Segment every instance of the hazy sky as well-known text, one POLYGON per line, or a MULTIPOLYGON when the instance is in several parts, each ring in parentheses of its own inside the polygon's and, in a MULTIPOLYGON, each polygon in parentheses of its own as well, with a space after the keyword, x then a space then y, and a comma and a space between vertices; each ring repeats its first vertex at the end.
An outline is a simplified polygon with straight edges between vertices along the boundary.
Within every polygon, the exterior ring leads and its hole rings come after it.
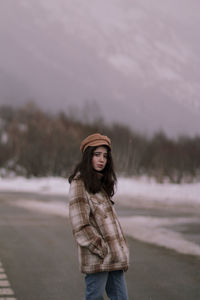
POLYGON ((200 134, 200 41, 199 36, 200 14, 200 2, 195 0, 109 0, 91 0, 87 1, 77 0, 0 0, 0 103, 21 104, 28 100, 35 100, 42 108, 56 112, 61 110, 79 115, 83 118, 103 116, 106 121, 116 121, 125 123, 138 130, 148 133, 152 133, 161 129, 171 136, 179 134, 200 134))

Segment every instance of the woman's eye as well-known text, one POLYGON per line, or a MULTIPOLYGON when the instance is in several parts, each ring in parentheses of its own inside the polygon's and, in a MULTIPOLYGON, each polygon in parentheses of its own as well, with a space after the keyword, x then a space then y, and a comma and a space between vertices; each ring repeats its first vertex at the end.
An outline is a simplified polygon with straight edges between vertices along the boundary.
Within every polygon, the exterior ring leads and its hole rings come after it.
MULTIPOLYGON (((94 152, 94 156, 98 157, 102 154, 101 153, 97 152, 94 152)), ((104 154, 103 157, 107 159, 108 156, 106 155, 108 154, 104 154)))

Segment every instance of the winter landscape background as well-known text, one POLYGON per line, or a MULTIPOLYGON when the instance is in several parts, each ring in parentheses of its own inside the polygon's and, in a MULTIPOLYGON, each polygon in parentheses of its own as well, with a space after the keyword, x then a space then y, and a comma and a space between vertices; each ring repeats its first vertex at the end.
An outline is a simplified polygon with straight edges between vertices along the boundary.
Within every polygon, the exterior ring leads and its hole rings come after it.
MULTIPOLYGON (((150 215, 120 217, 126 233, 135 238, 169 248, 185 254, 200 255, 199 237, 193 232, 186 236, 169 226, 199 226, 200 188, 199 184, 200 166, 200 75, 199 13, 200 5, 198 1, 174 0, 97 1, 48 0, 1 0, 0 5, 0 41, 1 45, 0 64, 0 193, 17 192, 62 195, 67 197, 68 187, 67 176, 80 157, 79 148, 80 140, 92 132, 99 131, 111 137, 113 142, 113 152, 119 178, 116 202, 123 206, 148 210, 150 215), (160 217, 150 213, 154 209, 164 210, 160 217)), ((56 201, 47 205, 41 201, 27 201, 23 199, 11 204, 59 215, 67 216, 67 203, 56 201)))
POLYGON ((68 177, 81 157, 80 141, 88 135, 98 131, 112 139, 112 150, 118 182, 113 200, 130 249, 130 266, 126 276, 130 299, 196 300, 200 298, 199 280, 200 276, 200 121, 200 44, 199 40, 200 2, 195 0, 44 0, 0 0, 0 295, 0 299, 40 300, 73 299, 84 299, 82 275, 78 273, 77 256, 68 215, 69 189, 68 177))

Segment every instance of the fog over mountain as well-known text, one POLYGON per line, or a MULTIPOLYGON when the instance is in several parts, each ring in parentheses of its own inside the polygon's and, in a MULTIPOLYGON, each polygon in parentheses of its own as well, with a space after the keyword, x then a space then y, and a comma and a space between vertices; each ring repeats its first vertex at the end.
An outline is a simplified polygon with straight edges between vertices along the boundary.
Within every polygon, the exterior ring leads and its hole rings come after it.
POLYGON ((71 106, 77 107, 77 111, 80 115, 85 102, 90 104, 89 108, 94 117, 101 113, 106 121, 116 121, 125 123, 136 129, 148 133, 152 133, 161 129, 171 136, 182 134, 200 134, 200 42, 198 29, 200 24, 200 2, 195 0, 109 0, 89 0, 85 1, 79 0, 0 0, 0 104, 5 103, 15 105, 23 104, 27 100, 33 100, 44 109, 56 112, 62 110, 67 112, 71 106))

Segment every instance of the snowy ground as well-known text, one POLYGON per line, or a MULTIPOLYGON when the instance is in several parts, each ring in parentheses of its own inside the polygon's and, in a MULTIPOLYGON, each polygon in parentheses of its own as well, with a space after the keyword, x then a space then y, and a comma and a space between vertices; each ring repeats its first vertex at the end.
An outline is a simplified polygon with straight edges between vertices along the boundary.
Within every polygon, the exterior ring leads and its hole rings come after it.
MULTIPOLYGON (((119 178, 118 183, 116 197, 120 200, 118 201, 123 201, 123 204, 131 205, 131 201, 127 201, 121 198, 125 198, 125 196, 129 199, 133 198, 142 201, 143 198, 148 206, 148 201, 153 201, 161 204, 170 205, 181 205, 185 204, 194 205, 200 206, 200 183, 184 184, 171 184, 167 183, 163 184, 159 184, 152 180, 148 179, 144 177, 139 179, 123 178, 119 178)), ((67 180, 63 178, 56 177, 38 178, 34 178, 28 179, 21 177, 16 177, 12 178, 0 178, 0 191, 20 191, 35 192, 44 194, 67 195, 69 189, 69 185, 67 180)))
MULTIPOLYGON (((117 191, 115 199, 124 206, 130 207, 142 207, 143 209, 154 208, 170 208, 178 213, 183 210, 191 213, 187 216, 178 215, 172 218, 168 216, 163 217, 148 215, 121 217, 120 220, 127 234, 137 239, 173 249, 181 253, 196 255, 200 256, 200 243, 196 243, 196 235, 194 240, 193 233, 187 238, 182 234, 173 229, 173 226, 178 226, 183 225, 186 227, 192 224, 196 226, 200 226, 200 183, 186 184, 179 185, 173 184, 159 184, 146 178, 134 179, 136 178, 119 178, 117 191)), ((20 191, 54 195, 62 195, 67 197, 69 185, 66 179, 60 178, 36 178, 26 179, 22 177, 16 177, 12 178, 0 178, 0 191, 20 191)), ((64 217, 68 216, 68 209, 66 203, 62 202, 48 203, 40 201, 26 201, 26 199, 16 202, 16 204, 28 209, 32 209, 42 211, 46 213, 59 215, 64 217)))

